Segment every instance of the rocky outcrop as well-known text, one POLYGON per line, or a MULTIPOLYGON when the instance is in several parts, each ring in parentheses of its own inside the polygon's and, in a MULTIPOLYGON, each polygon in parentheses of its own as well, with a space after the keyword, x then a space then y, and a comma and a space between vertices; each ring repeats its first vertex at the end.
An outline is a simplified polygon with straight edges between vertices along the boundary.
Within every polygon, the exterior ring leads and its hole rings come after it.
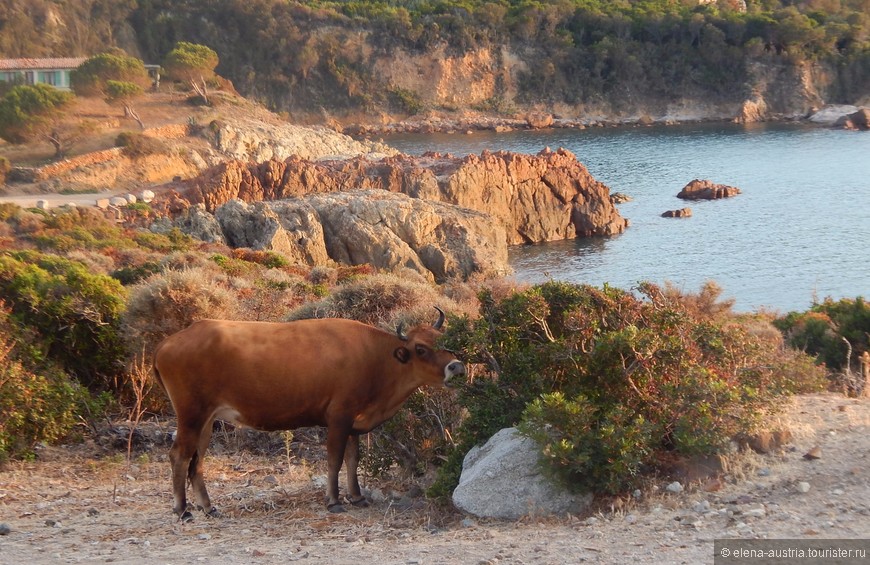
POLYGON ((383 191, 353 191, 328 193, 279 201, 246 203, 240 200, 233 200, 219 207, 210 222, 202 204, 193 206, 176 220, 176 225, 193 234, 203 234, 211 241, 216 241, 214 227, 218 226, 222 240, 231 246, 276 251, 297 262, 310 265, 325 265, 333 261, 345 264, 369 264, 386 271, 410 269, 437 283, 453 278, 465 279, 472 275, 501 276, 510 273, 504 229, 479 212, 383 191))
POLYGON ((506 227, 510 244, 531 243, 592 236, 613 235, 623 232, 628 224, 609 200, 609 187, 596 180, 571 152, 563 149, 552 151, 546 149, 535 156, 504 152, 468 156, 454 167, 440 167, 438 172, 450 175, 438 184, 443 200, 481 211, 503 221, 506 227))
POLYGON ((708 180, 703 180, 695 179, 688 183, 677 195, 678 198, 689 200, 708 200, 726 198, 735 196, 741 192, 738 188, 721 184, 716 184, 708 180))
POLYGON ((839 121, 844 120, 847 116, 856 112, 860 109, 856 106, 850 105, 828 105, 811 113, 807 119, 812 123, 824 126, 835 126, 839 121))
POLYGON ((586 236, 613 235, 623 232, 628 224, 610 201, 608 187, 595 179, 570 151, 561 149, 557 151, 544 150, 536 156, 503 152, 472 155, 462 158, 432 153, 419 157, 402 155, 376 160, 359 157, 353 159, 316 162, 293 156, 283 161, 273 159, 257 165, 251 165, 236 161, 224 163, 187 182, 180 196, 190 203, 202 203, 211 211, 232 199, 250 202, 288 198, 320 193, 365 189, 376 189, 403 193, 413 197, 447 203, 482 212, 503 224, 508 244, 541 242, 586 236))
POLYGON ((667 218, 683 218, 692 216, 692 212, 691 208, 686 207, 681 209, 664 211, 660 216, 667 218))
POLYGON ((845 129, 867 131, 870 127, 870 109, 862 108, 855 112, 847 115, 837 121, 835 125, 845 129))
POLYGON ((271 123, 261 120, 244 120, 227 117, 210 123, 207 132, 216 150, 228 157, 247 162, 264 162, 272 159, 283 160, 291 156, 312 160, 344 158, 356 155, 366 155, 374 159, 398 154, 396 150, 381 143, 369 141, 358 141, 322 126, 314 127, 305 127, 287 123, 271 123))
POLYGON ((733 121, 736 123, 750 123, 761 122, 765 120, 767 116, 768 110, 766 101, 759 95, 757 95, 752 98, 744 101, 737 115, 733 121))
POLYGON ((591 503, 592 495, 573 495, 543 475, 539 464, 540 449, 534 441, 519 434, 515 428, 508 428, 497 432, 484 446, 473 448, 465 457, 459 483, 452 496, 454 504, 459 509, 479 517, 506 519, 518 519, 527 515, 543 516, 582 512, 591 503))
POLYGON ((329 260, 324 237, 324 229, 317 211, 308 201, 255 202, 250 205, 236 199, 222 206, 216 211, 215 215, 228 245, 235 247, 243 247, 275 251, 298 263, 313 265, 325 265, 329 260))

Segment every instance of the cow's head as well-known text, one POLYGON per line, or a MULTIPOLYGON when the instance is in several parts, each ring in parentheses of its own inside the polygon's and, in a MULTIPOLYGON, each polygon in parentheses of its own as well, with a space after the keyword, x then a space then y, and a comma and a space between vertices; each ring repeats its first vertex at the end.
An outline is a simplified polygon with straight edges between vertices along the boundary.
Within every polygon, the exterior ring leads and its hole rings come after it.
POLYGON ((394 356, 403 364, 411 365, 415 371, 422 373, 426 384, 451 386, 453 377, 466 374, 466 369, 463 363, 457 359, 455 353, 449 350, 436 348, 436 342, 442 333, 441 329, 445 319, 445 313, 436 306, 439 314, 438 320, 430 326, 422 325, 416 327, 405 333, 401 323, 397 329, 397 336, 405 343, 394 350, 394 356))

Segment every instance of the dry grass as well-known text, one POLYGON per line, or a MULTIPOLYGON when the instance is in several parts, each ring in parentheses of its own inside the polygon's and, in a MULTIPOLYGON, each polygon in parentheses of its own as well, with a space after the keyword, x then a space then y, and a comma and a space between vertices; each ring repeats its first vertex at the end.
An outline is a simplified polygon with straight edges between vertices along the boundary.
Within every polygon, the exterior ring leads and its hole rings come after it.
MULTIPOLYGON (((88 98, 76 97, 65 120, 72 122, 87 122, 93 124, 94 128, 93 132, 74 145, 67 154, 70 157, 114 147, 117 136, 124 131, 139 131, 138 124, 133 120, 124 118, 122 109, 110 105, 98 98, 88 98)), ((211 108, 187 104, 187 94, 167 89, 161 92, 145 94, 134 106, 147 128, 157 127, 169 124, 186 123, 191 119, 206 125, 220 112, 220 108, 211 108)), ((54 149, 50 144, 37 142, 19 145, 13 145, 0 140, 0 155, 10 160, 14 166, 40 166, 53 161, 54 149)))

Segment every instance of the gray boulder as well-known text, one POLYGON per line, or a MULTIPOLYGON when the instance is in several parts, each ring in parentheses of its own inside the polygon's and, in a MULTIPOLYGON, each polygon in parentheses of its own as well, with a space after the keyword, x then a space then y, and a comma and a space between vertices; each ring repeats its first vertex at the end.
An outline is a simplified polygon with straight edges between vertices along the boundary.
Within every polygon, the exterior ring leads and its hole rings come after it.
POLYGON ((369 264, 386 271, 413 270, 430 280, 442 282, 452 278, 466 279, 473 274, 502 276, 510 272, 504 226, 485 214, 444 203, 427 201, 382 190, 371 190, 317 194, 295 199, 246 203, 240 200, 232 200, 218 208, 212 217, 201 204, 192 206, 186 217, 175 222, 184 232, 207 241, 222 241, 232 247, 273 250, 299 263, 315 266, 335 262, 352 265, 369 264))
POLYGON ((180 230, 187 234, 200 240, 212 243, 225 243, 225 239, 221 227, 215 217, 206 211, 204 205, 199 204, 190 207, 186 215, 176 219, 174 223, 180 230))
POLYGON ((506 428, 495 434, 485 445, 472 449, 465 457, 459 484, 453 494, 453 504, 461 510, 479 517, 517 519, 527 515, 561 515, 567 513, 581 513, 592 501, 592 494, 576 495, 572 494, 543 475, 539 462, 540 448, 533 440, 519 434, 515 428, 506 428))
POLYGON ((808 120, 813 123, 826 126, 834 126, 840 120, 845 117, 858 111, 859 107, 851 105, 828 105, 809 116, 808 120))
POLYGON ((477 272, 490 276, 504 275, 510 272, 504 226, 482 213, 452 205, 408 197, 403 194, 377 190, 318 194, 305 198, 317 211, 321 220, 329 256, 339 262, 349 264, 369 264, 384 270, 412 269, 439 283, 454 277, 464 279, 477 272))
POLYGON ((316 211, 310 204, 303 200, 246 203, 239 200, 232 200, 216 210, 215 215, 226 239, 227 244, 233 247, 245 247, 275 251, 294 261, 311 265, 327 264, 329 257, 326 250, 322 225, 316 211))

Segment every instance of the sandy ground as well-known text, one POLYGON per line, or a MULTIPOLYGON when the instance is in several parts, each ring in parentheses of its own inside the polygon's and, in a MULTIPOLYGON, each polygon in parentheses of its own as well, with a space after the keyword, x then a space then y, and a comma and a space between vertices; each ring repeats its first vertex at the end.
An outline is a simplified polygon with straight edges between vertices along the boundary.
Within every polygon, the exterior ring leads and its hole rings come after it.
POLYGON ((164 445, 140 453, 129 463, 121 450, 96 459, 86 446, 43 449, 37 461, 7 464, 0 473, 0 543, 0 562, 5 563, 242 563, 417 564, 712 563, 714 538, 870 538, 870 401, 828 394, 798 397, 784 417, 795 437, 790 445, 774 455, 747 455, 718 483, 687 485, 681 493, 669 493, 664 482, 617 507, 599 508, 588 515, 557 518, 528 518, 515 522, 478 519, 433 506, 402 481, 365 481, 373 493, 373 505, 338 515, 329 514, 321 505, 323 462, 290 456, 267 457, 222 448, 207 462, 206 479, 212 498, 225 515, 211 520, 198 513, 194 521, 183 525, 172 517, 168 466, 164 445), (817 446, 818 460, 803 456, 817 446))

